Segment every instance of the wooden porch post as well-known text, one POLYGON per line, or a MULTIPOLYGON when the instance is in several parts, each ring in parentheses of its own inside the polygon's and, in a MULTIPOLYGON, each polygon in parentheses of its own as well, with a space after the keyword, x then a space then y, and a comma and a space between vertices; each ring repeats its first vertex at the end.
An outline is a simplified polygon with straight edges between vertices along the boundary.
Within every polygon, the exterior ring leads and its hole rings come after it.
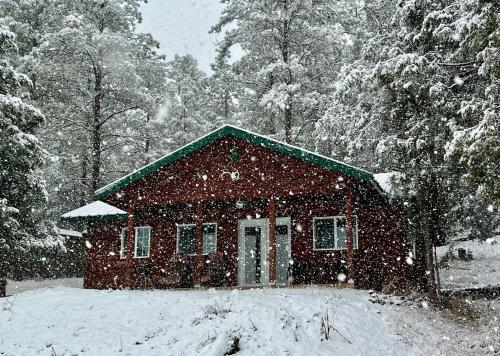
POLYGON ((344 203, 344 210, 346 217, 346 224, 347 246, 347 265, 348 279, 354 279, 353 247, 353 213, 352 192, 352 188, 349 182, 346 187, 344 203))
POLYGON ((128 211, 127 230, 127 239, 126 243, 127 249, 126 270, 127 276, 126 280, 126 284, 129 288, 133 286, 134 266, 133 260, 134 256, 135 243, 134 213, 133 205, 129 205, 128 211))
POLYGON ((195 238, 196 244, 195 248, 196 254, 195 263, 194 280, 195 284, 200 284, 203 276, 203 240, 202 242, 203 236, 202 213, 202 201, 197 201, 196 204, 196 218, 195 216, 196 221, 195 238))
POLYGON ((268 211, 269 209, 269 257, 268 261, 269 265, 269 283, 276 283, 276 260, 277 256, 276 233, 276 202, 274 196, 271 196, 269 200, 268 211))

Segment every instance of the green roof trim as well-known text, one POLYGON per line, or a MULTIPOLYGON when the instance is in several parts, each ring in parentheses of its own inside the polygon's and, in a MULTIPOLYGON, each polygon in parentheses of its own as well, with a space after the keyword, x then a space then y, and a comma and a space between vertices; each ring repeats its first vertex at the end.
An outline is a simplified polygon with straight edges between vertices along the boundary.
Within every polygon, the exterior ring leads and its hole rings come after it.
POLYGON ((101 188, 95 192, 96 200, 101 200, 116 191, 139 180, 147 175, 172 163, 204 147, 222 137, 229 136, 245 140, 250 142, 293 157, 336 171, 361 180, 374 181, 373 173, 367 171, 321 155, 248 131, 230 125, 226 125, 163 157, 101 188))

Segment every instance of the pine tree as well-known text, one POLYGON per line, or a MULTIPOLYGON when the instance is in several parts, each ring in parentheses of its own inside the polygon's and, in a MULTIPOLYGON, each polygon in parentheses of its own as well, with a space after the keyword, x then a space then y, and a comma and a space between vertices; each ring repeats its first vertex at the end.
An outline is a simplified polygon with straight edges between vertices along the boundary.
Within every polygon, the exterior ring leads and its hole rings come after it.
POLYGON ((49 154, 48 164, 45 170, 50 194, 49 216, 56 219, 61 212, 82 204, 93 198, 93 192, 104 183, 146 163, 150 158, 152 135, 149 126, 161 102, 165 83, 164 59, 155 53, 158 44, 150 35, 137 33, 134 26, 142 19, 139 9, 141 0, 84 1, 72 2, 60 0, 28 0, 20 2, 11 2, 0 10, 7 17, 22 40, 20 62, 34 80, 32 99, 46 114, 47 124, 40 136, 49 154))
POLYGON ((357 5, 347 1, 277 0, 239 1, 223 1, 226 6, 219 22, 211 31, 221 32, 230 24, 234 24, 234 28, 229 29, 219 47, 219 56, 228 56, 233 45, 240 45, 244 52, 243 57, 233 64, 233 70, 236 75, 241 94, 239 98, 242 113, 248 126, 267 134, 282 133, 286 142, 295 142, 306 132, 311 131, 324 109, 331 81, 339 67, 339 62, 345 52, 350 46, 350 21, 357 5))
POLYGON ((377 64, 387 58, 388 54, 380 50, 390 45, 394 39, 394 27, 392 19, 397 9, 398 0, 374 0, 363 4, 353 17, 352 27, 357 30, 352 35, 352 48, 344 58, 340 69, 332 87, 325 113, 318 121, 315 126, 314 136, 315 140, 315 149, 321 153, 375 171, 381 170, 381 163, 374 158, 374 152, 380 133, 379 117, 380 87, 374 77, 377 64))
POLYGON ((160 132, 168 132, 168 134, 158 138, 165 143, 161 148, 164 155, 166 148, 171 149, 178 148, 192 141, 213 128, 208 122, 206 104, 207 99, 206 97, 207 79, 205 74, 198 67, 197 61, 190 55, 180 56, 176 55, 174 59, 167 63, 166 70, 166 99, 155 122, 156 126, 162 128, 160 132))
POLYGON ((36 136, 37 131, 44 122, 44 117, 38 109, 28 104, 24 100, 27 94, 26 87, 30 86, 31 82, 28 77, 16 71, 12 64, 17 52, 17 47, 15 43, 15 36, 4 24, 0 22, 0 174, 0 256, 0 277, 12 272, 14 267, 21 262, 17 260, 20 250, 27 248, 32 244, 36 244, 37 239, 43 238, 43 229, 37 217, 46 200, 46 194, 43 180, 41 176, 41 168, 44 161, 44 154, 40 142, 36 136))

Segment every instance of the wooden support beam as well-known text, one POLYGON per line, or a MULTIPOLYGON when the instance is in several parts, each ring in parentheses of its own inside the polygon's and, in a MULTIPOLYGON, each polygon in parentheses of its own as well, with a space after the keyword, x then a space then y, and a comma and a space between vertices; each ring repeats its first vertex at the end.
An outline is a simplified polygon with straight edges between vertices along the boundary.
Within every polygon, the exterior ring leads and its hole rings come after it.
POLYGON ((203 203, 201 200, 196 202, 195 220, 196 222, 195 237, 196 243, 195 250, 196 254, 195 263, 195 267, 194 280, 195 284, 200 284, 203 276, 204 261, 203 260, 203 230, 202 211, 203 203))
POLYGON ((269 200, 268 210, 269 214, 269 256, 268 260, 269 268, 269 283, 276 283, 276 263, 277 255, 276 232, 276 202, 274 196, 271 196, 269 200))
POLYGON ((126 242, 127 250, 126 265, 127 275, 126 286, 132 287, 134 283, 134 277, 135 273, 134 268, 134 262, 135 236, 134 209, 132 205, 129 205, 128 211, 127 226, 127 238, 126 242))
POLYGON ((353 228, 353 211, 352 192, 352 188, 350 182, 346 188, 345 192, 344 203, 344 210, 346 218, 346 224, 347 246, 347 265, 348 279, 354 279, 354 261, 353 257, 354 253, 353 228))

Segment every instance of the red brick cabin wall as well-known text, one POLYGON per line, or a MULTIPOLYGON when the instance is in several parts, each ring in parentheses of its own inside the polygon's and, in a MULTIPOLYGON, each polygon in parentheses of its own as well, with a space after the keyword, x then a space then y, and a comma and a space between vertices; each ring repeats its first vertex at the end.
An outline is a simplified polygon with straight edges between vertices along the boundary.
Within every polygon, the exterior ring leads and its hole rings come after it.
MULTIPOLYGON (((237 285, 238 220, 251 216, 268 217, 268 199, 272 194, 277 200, 277 216, 292 216, 292 255, 295 267, 303 269, 304 278, 297 278, 295 282, 331 283, 336 281, 338 273, 343 271, 346 259, 346 251, 313 251, 312 223, 314 216, 343 215, 343 196, 347 182, 353 185, 354 214, 358 215, 360 247, 355 252, 356 281, 360 281, 368 286, 378 288, 387 281, 404 271, 405 249, 402 215, 399 209, 388 204, 366 183, 327 169, 240 139, 225 137, 166 167, 159 170, 107 197, 104 201, 126 210, 131 204, 134 209, 135 226, 151 225, 150 259, 133 259, 134 264, 147 262, 154 266, 152 274, 159 274, 168 259, 176 252, 176 223, 195 223, 195 202, 204 200, 203 223, 216 222, 218 226, 217 250, 226 252, 231 285, 237 285), (240 171, 240 180, 233 182, 226 176, 221 180, 221 175, 225 170, 240 171), (240 160, 232 163, 227 159, 231 151, 237 147, 240 152, 240 160), (244 209, 236 209, 235 200, 245 201, 244 209), (163 207, 166 213, 159 212, 163 207)), ((91 248, 87 249, 84 284, 85 288, 120 288, 126 284, 126 259, 119 259, 119 231, 127 222, 93 223, 88 229, 91 248)))

